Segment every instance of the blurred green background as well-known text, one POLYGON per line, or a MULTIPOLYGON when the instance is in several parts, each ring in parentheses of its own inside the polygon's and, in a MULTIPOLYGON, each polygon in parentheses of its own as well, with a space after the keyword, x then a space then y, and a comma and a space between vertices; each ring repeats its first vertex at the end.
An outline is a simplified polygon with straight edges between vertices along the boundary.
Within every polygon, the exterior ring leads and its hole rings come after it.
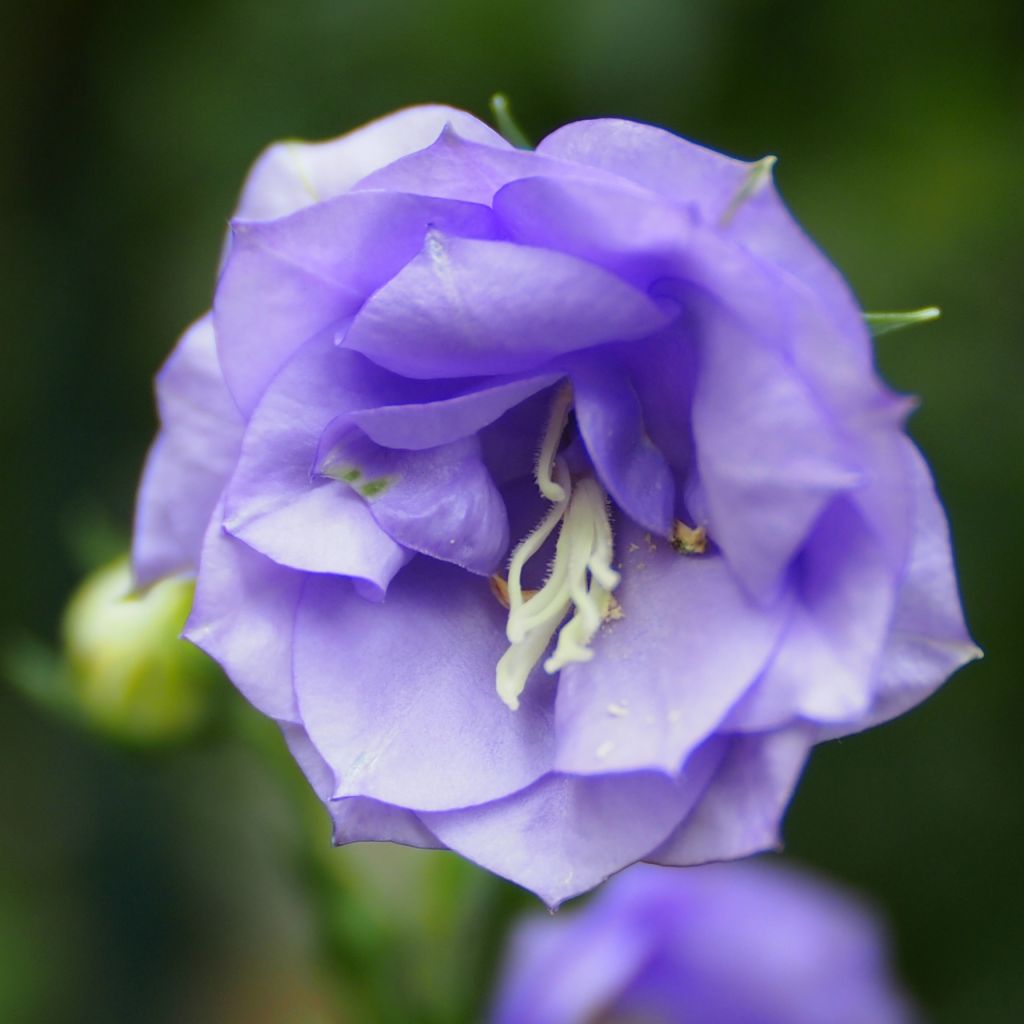
POLYGON ((487 889, 444 856, 328 851, 327 819, 304 798, 272 735, 224 692, 214 724, 195 740, 157 751, 112 744, 50 714, 23 694, 26 679, 49 671, 44 644, 56 641, 60 611, 82 570, 127 540, 135 479, 154 426, 150 378, 183 326, 207 306, 222 233, 245 169, 263 145, 281 136, 329 137, 404 104, 442 100, 485 115, 488 95, 506 90, 525 129, 537 138, 564 121, 609 114, 651 121, 739 157, 780 156, 776 179, 797 216, 844 271, 869 310, 942 305, 941 322, 879 339, 879 361, 890 382, 924 400, 911 426, 932 463, 952 520, 968 617, 987 657, 906 718, 817 752, 787 822, 788 853, 872 895, 891 920, 903 974, 935 1022, 1024 1021, 1024 944, 1021 589, 1024 477, 1020 271, 1024 7, 1013 0, 963 3, 815 0, 526 0, 501 6, 474 0, 293 0, 160 0, 134 5, 102 0, 39 0, 7 9, 3 59, 2 262, 5 307, 0 419, 5 485, 0 510, 0 641, 5 675, 22 683, 0 687, 0 1021, 276 1022, 338 1020, 339 996, 324 949, 353 958, 355 984, 376 985, 359 963, 387 961, 402 986, 470 987, 490 954, 478 931, 525 901, 509 889, 487 889), (355 876, 360 898, 332 913, 324 879, 355 876), (438 939, 429 956, 397 934, 411 919, 438 939))

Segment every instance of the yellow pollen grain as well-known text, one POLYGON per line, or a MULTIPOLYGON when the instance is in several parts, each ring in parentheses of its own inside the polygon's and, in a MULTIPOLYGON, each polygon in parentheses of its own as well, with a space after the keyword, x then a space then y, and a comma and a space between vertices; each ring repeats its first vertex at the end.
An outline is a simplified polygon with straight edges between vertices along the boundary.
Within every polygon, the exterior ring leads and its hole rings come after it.
POLYGON ((629 709, 620 703, 613 703, 608 704, 606 709, 608 714, 613 717, 620 718, 626 717, 629 713, 629 709))

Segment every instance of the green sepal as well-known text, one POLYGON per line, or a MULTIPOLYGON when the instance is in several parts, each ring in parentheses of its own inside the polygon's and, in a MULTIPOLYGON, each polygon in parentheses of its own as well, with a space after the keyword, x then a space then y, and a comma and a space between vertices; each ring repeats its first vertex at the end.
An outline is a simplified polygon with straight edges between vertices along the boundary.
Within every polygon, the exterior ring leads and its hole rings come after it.
POLYGON ((937 307, 932 306, 912 311, 864 313, 864 319, 871 333, 875 337, 897 330, 934 320, 941 316, 941 310, 937 307))
POLYGON ((496 93, 490 98, 489 106, 496 126, 499 132, 506 140, 519 149, 530 150, 534 148, 532 143, 513 117, 508 97, 502 93, 496 93))

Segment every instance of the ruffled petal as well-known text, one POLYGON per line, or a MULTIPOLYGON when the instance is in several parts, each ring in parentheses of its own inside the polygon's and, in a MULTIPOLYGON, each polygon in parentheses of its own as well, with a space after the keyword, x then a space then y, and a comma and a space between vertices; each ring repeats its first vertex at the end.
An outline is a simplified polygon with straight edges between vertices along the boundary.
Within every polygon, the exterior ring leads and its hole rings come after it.
POLYGON ((513 148, 501 149, 469 139, 455 127, 448 126, 431 145, 394 162, 363 179, 355 189, 405 192, 442 198, 458 199, 490 205, 495 193, 507 183, 528 176, 574 177, 613 180, 601 172, 513 148))
POLYGON ((561 375, 557 372, 489 382, 446 398, 428 402, 415 402, 358 410, 350 418, 371 439, 381 446, 413 450, 421 450, 449 443, 476 433, 498 419, 506 412, 555 382, 561 375))
POLYGON ((319 441, 326 426, 344 410, 401 395, 405 387, 358 354, 336 348, 329 336, 310 341, 283 369, 268 388, 247 427, 238 466, 227 489, 225 499, 225 526, 232 534, 280 564, 309 571, 351 576, 365 580, 373 592, 382 593, 393 575, 408 559, 407 553, 377 524, 363 501, 341 482, 313 477, 319 441))
POLYGON ((346 581, 310 576, 298 611, 294 655, 298 701, 309 735, 338 778, 336 797, 365 796, 414 810, 445 809, 493 800, 527 786, 550 768, 552 744, 551 695, 535 689, 514 714, 500 701, 495 690, 495 667, 506 646, 502 610, 490 593, 487 582, 452 567, 417 558, 394 580, 382 605, 360 600, 346 581))
POLYGON ((444 846, 426 827, 415 812, 364 797, 348 797, 340 799, 331 799, 328 806, 334 826, 334 843, 339 846, 357 842, 390 842, 423 849, 440 849, 444 846))
POLYGON ((259 156, 247 177, 235 216, 244 219, 267 220, 274 219, 346 192, 362 178, 402 157, 431 145, 446 126, 451 125, 466 139, 502 150, 511 150, 509 144, 491 128, 464 111, 441 105, 422 105, 406 108, 376 120, 338 138, 314 143, 289 140, 272 145, 259 156))
POLYGON ((879 660, 874 704, 867 715, 832 733, 843 734, 893 718, 931 695, 952 673, 983 654, 969 636, 959 597, 947 521, 925 461, 914 445, 904 438, 905 462, 913 484, 914 512, 913 544, 897 595, 888 638, 879 660))
POLYGON ((644 859, 654 863, 677 866, 687 866, 715 861, 736 859, 781 846, 780 823, 814 740, 809 730, 794 727, 780 732, 722 737, 727 748, 711 781, 696 806, 664 844, 644 859))
POLYGON ((221 507, 215 510, 204 544, 193 606, 183 636, 215 659, 246 698, 261 712, 280 721, 300 722, 292 684, 292 654, 294 617, 304 578, 303 574, 276 564, 225 532, 221 526, 221 507))
POLYGON ((824 723, 855 720, 865 713, 873 700, 875 673, 889 627, 895 596, 895 581, 883 549, 850 500, 838 499, 821 517, 792 572, 792 587, 795 599, 792 618, 777 651, 761 678, 730 715, 729 728, 762 733, 800 719, 824 723))
POLYGON ((789 616, 788 601, 764 609, 749 600, 720 556, 680 556, 665 540, 657 541, 632 526, 616 529, 616 549, 622 580, 615 594, 622 618, 608 622, 592 642, 593 660, 569 665, 561 671, 556 707, 557 769, 581 774, 650 769, 676 773, 690 754, 707 739, 769 661, 789 616))
POLYGON ((483 867, 534 892, 552 908, 598 884, 612 874, 643 858, 660 845, 700 797, 722 751, 714 742, 703 750, 681 778, 673 779, 659 772, 595 776, 549 775, 525 791, 484 806, 421 815, 425 824, 445 845, 483 867))
POLYGON ((136 585, 142 588, 170 574, 195 570, 209 519, 237 458, 243 426, 242 419, 223 382, 217 355, 211 319, 207 314, 188 329, 158 375, 156 386, 162 428, 148 454, 137 501, 132 553, 136 585))
POLYGON ((600 266, 642 288, 672 273, 681 251, 686 249, 692 236, 693 218, 690 212, 624 181, 612 182, 546 177, 529 177, 506 184, 494 197, 493 209, 513 241, 566 252, 600 266))
POLYGON ((389 537, 405 547, 483 575, 491 575, 508 549, 509 529, 505 505, 484 464, 479 439, 473 435, 433 448, 415 451, 389 449, 377 445, 345 416, 328 428, 320 442, 322 455, 318 460, 318 473, 342 482, 363 500, 372 516, 389 537))
POLYGON ((636 523, 662 537, 667 537, 671 531, 675 502, 675 486, 670 466, 647 432, 641 401, 626 368, 613 359, 588 359, 574 362, 571 373, 576 421, 585 445, 600 480, 620 509, 636 523))
POLYGON ((700 348, 700 368, 693 404, 693 428, 700 479, 707 497, 710 533, 750 592, 761 600, 773 596, 784 571, 821 512, 836 494, 856 487, 862 481, 860 470, 824 409, 780 353, 766 345, 720 305, 694 296, 690 307, 698 316, 696 327, 700 348))
POLYGON ((602 119, 572 123, 555 131, 538 145, 537 153, 558 159, 573 161, 624 177, 680 204, 696 207, 705 223, 736 240, 768 266, 773 267, 801 282, 832 311, 851 342, 863 353, 871 351, 857 305, 841 275, 802 231, 779 196, 769 170, 740 202, 736 202, 758 165, 735 159, 696 144, 657 127, 616 119, 602 119))
POLYGON ((432 227, 459 236, 494 237, 494 221, 489 209, 478 205, 396 193, 364 192, 343 195, 272 222, 233 221, 230 248, 213 302, 219 354, 226 382, 242 412, 250 413, 270 379, 283 362, 309 338, 328 327, 338 327, 357 310, 373 291, 388 281, 421 250, 424 237, 432 227))
POLYGON ((560 128, 541 141, 537 148, 539 154, 557 159, 571 161, 618 175, 679 203, 695 206, 705 221, 716 222, 745 181, 752 165, 705 148, 656 127, 619 119, 598 119, 575 122, 560 128))
POLYGON ((668 316, 646 295, 600 268, 562 253, 503 242, 450 237, 431 230, 422 252, 371 298, 356 317, 345 338, 345 346, 360 351, 387 368, 416 379, 530 371, 560 354, 611 341, 632 341, 646 336, 665 324, 668 316))

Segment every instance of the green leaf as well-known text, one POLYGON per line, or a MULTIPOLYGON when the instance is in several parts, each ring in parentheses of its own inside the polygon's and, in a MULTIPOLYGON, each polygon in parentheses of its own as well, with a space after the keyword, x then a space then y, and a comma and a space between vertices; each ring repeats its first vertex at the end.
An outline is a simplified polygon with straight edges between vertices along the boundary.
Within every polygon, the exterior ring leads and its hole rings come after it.
POLYGON ((495 124, 499 132, 509 142, 517 148, 528 150, 534 149, 532 144, 511 113, 510 103, 507 96, 502 93, 496 93, 491 98, 489 104, 495 124))
POLYGON ((937 319, 941 314, 939 307, 931 306, 912 311, 892 312, 864 313, 864 319, 873 336, 877 337, 886 333, 937 319))

